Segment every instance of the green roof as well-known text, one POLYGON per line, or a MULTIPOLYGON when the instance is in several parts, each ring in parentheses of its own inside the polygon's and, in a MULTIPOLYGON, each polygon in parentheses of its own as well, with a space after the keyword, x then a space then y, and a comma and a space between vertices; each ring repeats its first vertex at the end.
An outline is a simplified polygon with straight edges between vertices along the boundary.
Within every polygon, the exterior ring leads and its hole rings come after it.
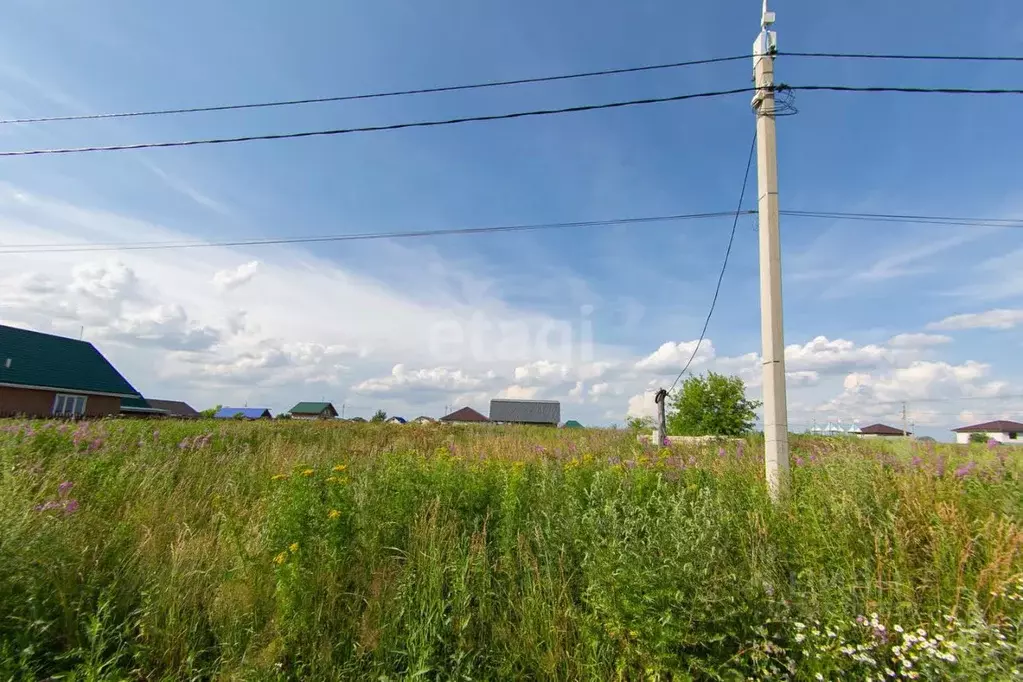
POLYGON ((325 410, 332 411, 336 416, 336 410, 330 402, 300 402, 288 411, 292 414, 320 414, 325 410))
POLYGON ((108 394, 120 397, 140 397, 139 393, 106 359, 91 343, 48 334, 0 325, 0 384, 97 394, 108 394))
POLYGON ((120 408, 122 412, 140 412, 166 414, 166 411, 152 406, 145 398, 141 397, 135 398, 122 398, 120 408))
POLYGON ((564 423, 564 428, 583 428, 582 424, 575 420, 569 420, 564 423))

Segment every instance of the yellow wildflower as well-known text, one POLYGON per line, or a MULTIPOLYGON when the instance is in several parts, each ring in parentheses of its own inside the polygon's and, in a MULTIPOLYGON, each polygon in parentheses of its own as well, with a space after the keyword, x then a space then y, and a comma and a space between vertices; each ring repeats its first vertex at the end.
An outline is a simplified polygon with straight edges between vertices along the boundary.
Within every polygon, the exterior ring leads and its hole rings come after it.
POLYGON ((289 547, 289 550, 294 553, 298 551, 299 547, 299 543, 295 542, 296 543, 292 543, 289 547))
POLYGON ((348 466, 344 464, 340 464, 335 466, 331 469, 335 472, 342 472, 346 470, 348 466))
POLYGON ((335 509, 333 509, 329 511, 328 516, 329 519, 336 519, 340 517, 341 513, 341 512, 335 509))
POLYGON ((330 483, 336 483, 339 481, 338 477, 332 476, 331 476, 327 478, 327 482, 330 483))
POLYGON ((277 565, 282 565, 286 560, 286 556, 287 556, 286 552, 281 552, 274 557, 273 562, 277 565))
POLYGON ((308 477, 314 475, 315 472, 314 469, 306 469, 302 471, 302 475, 308 477))
POLYGON ((288 478, 288 474, 276 474, 271 477, 271 480, 274 481, 284 480, 288 478))

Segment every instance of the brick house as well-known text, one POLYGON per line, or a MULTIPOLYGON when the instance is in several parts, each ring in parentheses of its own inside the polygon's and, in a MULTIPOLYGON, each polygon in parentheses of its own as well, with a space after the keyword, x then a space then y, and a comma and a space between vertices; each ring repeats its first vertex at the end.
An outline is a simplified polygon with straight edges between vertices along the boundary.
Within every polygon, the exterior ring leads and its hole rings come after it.
POLYGON ((44 418, 52 416, 67 417, 99 417, 120 414, 122 400, 143 399, 139 393, 90 342, 0 325, 0 415, 44 418))

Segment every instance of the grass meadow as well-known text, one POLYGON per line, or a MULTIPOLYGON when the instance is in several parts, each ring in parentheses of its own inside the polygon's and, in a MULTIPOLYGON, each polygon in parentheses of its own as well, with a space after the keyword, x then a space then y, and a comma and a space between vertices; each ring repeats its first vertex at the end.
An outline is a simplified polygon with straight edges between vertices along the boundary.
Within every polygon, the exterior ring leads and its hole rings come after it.
POLYGON ((1023 451, 1006 446, 904 446, 845 439, 794 438, 791 494, 776 506, 766 497, 759 441, 652 448, 625 431, 272 422, 247 423, 110 420, 84 424, 0 421, 0 680, 652 680, 1023 679, 1023 451))

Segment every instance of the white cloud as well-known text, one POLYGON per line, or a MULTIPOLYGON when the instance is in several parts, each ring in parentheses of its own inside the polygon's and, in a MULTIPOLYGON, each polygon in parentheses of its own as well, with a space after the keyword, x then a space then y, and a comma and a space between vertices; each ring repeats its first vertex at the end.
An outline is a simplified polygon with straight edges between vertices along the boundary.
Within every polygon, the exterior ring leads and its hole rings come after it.
POLYGON ((484 386, 487 381, 496 378, 492 372, 482 377, 472 376, 461 370, 444 367, 427 368, 409 371, 403 364, 397 364, 392 369, 391 376, 366 380, 354 386, 352 390, 358 393, 381 394, 414 391, 465 392, 484 386))
POLYGON ((566 380, 570 373, 570 367, 566 364, 541 360, 525 365, 516 367, 514 371, 514 377, 516 381, 522 382, 545 383, 557 383, 566 380))
POLYGON ((820 380, 820 375, 817 371, 807 370, 800 370, 802 371, 786 372, 787 384, 791 387, 815 386, 820 380))
POLYGON ((710 339, 704 339, 697 350, 698 341, 678 342, 667 342, 661 345, 655 352, 636 362, 634 367, 638 370, 663 375, 669 375, 681 371, 690 357, 694 357, 690 367, 695 367, 706 363, 715 357, 714 347, 710 339))
POLYGON ((656 391, 648 390, 640 394, 634 395, 629 398, 626 413, 626 417, 656 417, 657 411, 656 403, 654 399, 656 391))
POLYGON ((216 345, 220 339, 220 333, 216 330, 191 323, 183 308, 177 304, 161 304, 137 314, 127 314, 112 321, 110 325, 98 330, 100 336, 126 343, 142 346, 150 346, 170 350, 193 351, 206 350, 216 345))
MULTIPOLYGON (((116 301, 131 297, 137 294, 139 285, 135 272, 129 267, 117 260, 105 263, 86 263, 74 266, 71 272, 71 283, 69 287, 69 292, 81 294, 86 297, 103 301, 116 301)), ((47 278, 43 275, 36 272, 35 277, 40 278, 47 278)))
POLYGON ((212 279, 213 285, 220 291, 226 291, 234 289, 250 281, 257 273, 260 267, 260 261, 253 260, 230 269, 218 270, 214 275, 212 279))
POLYGON ((496 398, 529 400, 537 398, 540 389, 536 387, 528 387, 517 385, 511 385, 502 390, 497 394, 496 398))
POLYGON ((953 315, 942 320, 928 325, 929 329, 948 330, 984 329, 1006 330, 1023 323, 1023 310, 1017 309, 994 309, 985 312, 953 315))
POLYGON ((892 348, 905 349, 917 349, 950 343, 952 338, 944 335, 921 333, 903 333, 892 337, 888 342, 888 346, 892 348))
POLYGON ((857 346, 854 342, 843 339, 830 340, 824 336, 819 336, 804 345, 793 344, 785 347, 786 368, 793 371, 812 370, 823 372, 840 372, 859 367, 874 367, 891 360, 892 354, 888 349, 875 345, 857 346))

